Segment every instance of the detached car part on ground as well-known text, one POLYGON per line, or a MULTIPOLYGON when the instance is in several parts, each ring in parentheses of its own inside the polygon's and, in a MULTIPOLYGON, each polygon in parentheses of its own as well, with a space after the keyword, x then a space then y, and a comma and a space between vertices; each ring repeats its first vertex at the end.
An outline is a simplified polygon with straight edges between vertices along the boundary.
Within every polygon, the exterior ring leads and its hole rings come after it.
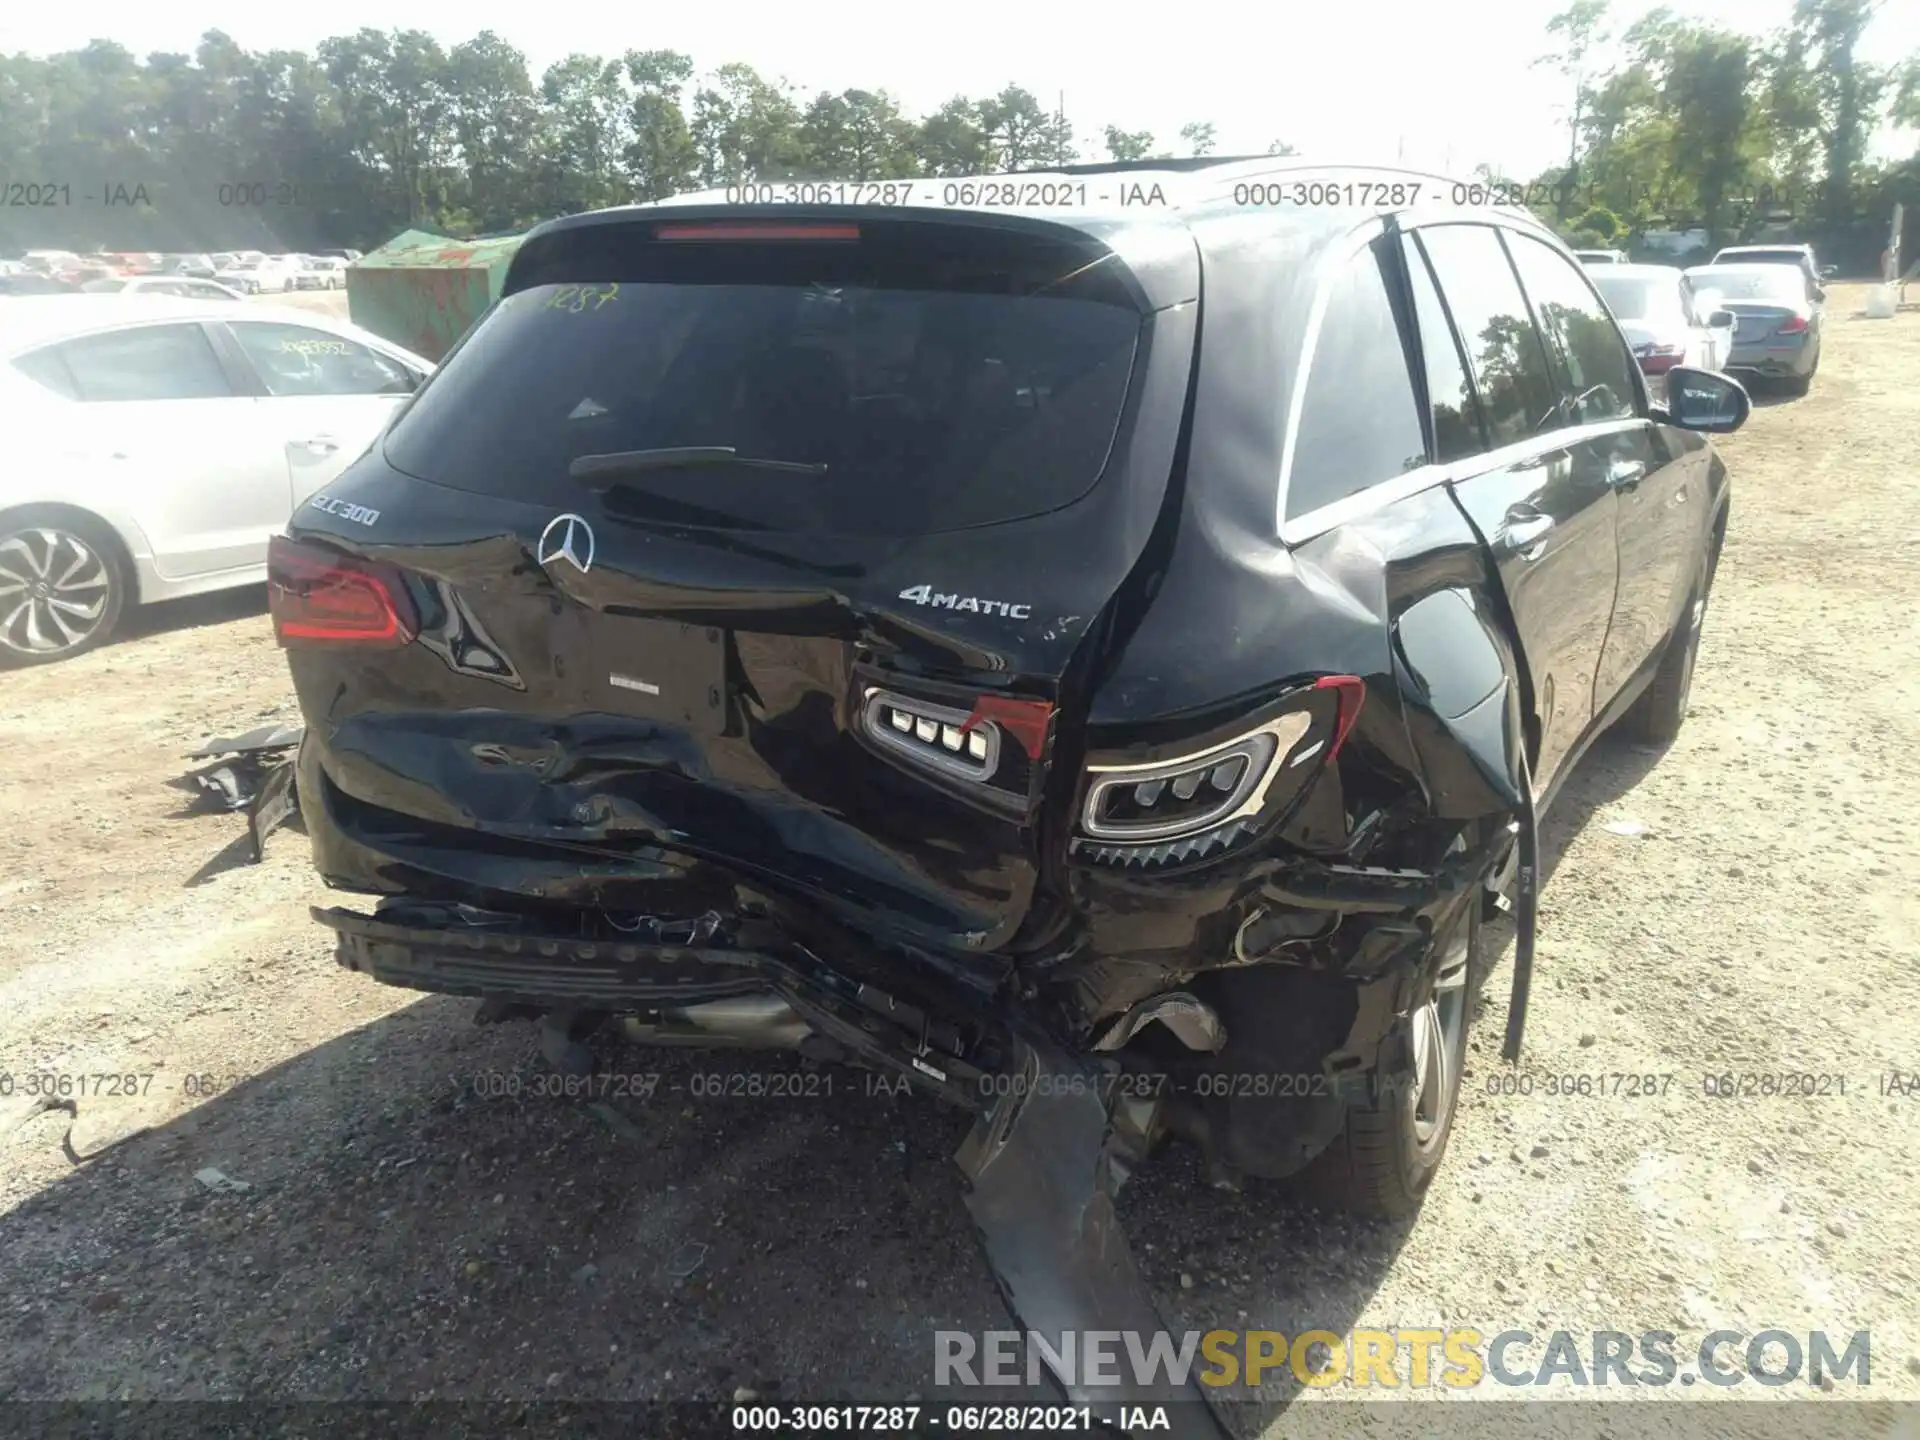
MULTIPOLYGON (((899 1075, 980 1117, 960 1159, 987 1254, 1021 1323, 1040 1332, 1158 1326, 1114 1221, 1112 1187, 1166 1135, 1199 1145, 1215 1180, 1297 1176, 1320 1199, 1396 1216, 1415 1209, 1447 1146, 1485 917, 1503 894, 1519 925, 1506 1055, 1518 1056, 1532 959, 1536 818, 1584 747, 1618 718, 1657 742, 1679 727, 1727 508, 1726 471, 1699 431, 1737 428, 1749 402, 1725 376, 1673 370, 1671 411, 1651 410, 1633 357, 1576 261, 1529 217, 1501 212, 1246 211, 1226 198, 1248 166, 1188 171, 1184 208, 1046 216, 941 208, 649 206, 554 221, 525 241, 496 306, 372 449, 273 547, 269 596, 308 725, 298 782, 318 868, 331 885, 380 897, 374 912, 319 910, 346 965, 389 984, 483 999, 482 1018, 540 1017, 556 1064, 590 1064, 580 1041, 610 1020, 648 1042, 782 1046, 899 1075)), ((1075 1390, 1089 1404, 1140 1396, 1075 1390)))
POLYGON ((263 860, 266 837, 299 815, 294 758, 305 732, 298 726, 263 726, 239 736, 212 738, 186 758, 206 762, 171 783, 195 797, 202 807, 226 812, 243 811, 248 818, 249 861, 256 864, 263 860))

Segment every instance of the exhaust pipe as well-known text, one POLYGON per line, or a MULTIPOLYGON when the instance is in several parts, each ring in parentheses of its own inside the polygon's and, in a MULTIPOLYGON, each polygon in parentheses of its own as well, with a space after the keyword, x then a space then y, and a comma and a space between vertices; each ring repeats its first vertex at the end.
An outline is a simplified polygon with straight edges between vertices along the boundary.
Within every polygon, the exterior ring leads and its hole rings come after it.
POLYGON ((728 998, 654 1012, 647 1016, 623 1016, 622 1028, 626 1037, 641 1044, 788 1050, 798 1050, 813 1032, 800 1015, 779 995, 769 993, 728 998))

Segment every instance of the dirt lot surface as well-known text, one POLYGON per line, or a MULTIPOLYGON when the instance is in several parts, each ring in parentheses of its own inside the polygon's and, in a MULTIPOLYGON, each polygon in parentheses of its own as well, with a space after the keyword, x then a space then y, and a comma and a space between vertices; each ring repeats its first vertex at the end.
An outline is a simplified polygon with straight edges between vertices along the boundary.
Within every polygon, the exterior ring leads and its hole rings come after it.
MULTIPOLYGON (((725 1056, 619 1050, 615 1069, 660 1077, 639 1144, 621 1143, 576 1102, 488 1097, 489 1077, 534 1075, 529 1029, 473 1027, 470 1004, 389 991, 338 969, 306 906, 328 901, 297 832, 275 836, 264 865, 244 866, 239 818, 182 818, 181 755, 206 737, 298 715, 258 596, 149 611, 121 643, 67 665, 0 675, 0 1077, 0 1398, 549 1398, 932 1396, 933 1330, 1005 1328, 1005 1314, 972 1239, 951 1157, 965 1120, 922 1101, 869 1097, 844 1076, 831 1099, 709 1099, 693 1077, 743 1068, 725 1056), (76 1111, 30 1111, 31 1076, 88 1077, 76 1111), (208 1166, 251 1188, 216 1192, 195 1178, 208 1166)), ((1733 517, 1684 734, 1663 756, 1610 740, 1597 747, 1550 821, 1538 979, 1523 1066, 1498 1064, 1509 935, 1477 1019, 1461 1124, 1425 1210, 1411 1226, 1372 1226, 1310 1214, 1268 1191, 1210 1194, 1178 1150, 1142 1170, 1122 1201, 1137 1252, 1175 1329, 1460 1325, 1504 1331, 1675 1330, 1683 1366, 1704 1331, 1871 1332, 1871 1398, 1920 1397, 1920 1099, 1882 1093, 1886 1075, 1920 1072, 1920 464, 1920 315, 1861 321, 1859 287, 1835 288, 1823 368, 1809 399, 1765 404, 1724 448, 1735 477, 1733 517), (1821 1075, 1813 1096, 1707 1098, 1703 1076, 1821 1075), (1556 1076, 1596 1076, 1600 1093, 1550 1094, 1556 1076), (1667 1077, 1630 1096, 1613 1075, 1667 1077)), ((1270 1387, 1243 1432, 1272 1428, 1353 1390, 1270 1387)), ((1748 1384, 1683 1393, 1754 1399, 1810 1392, 1748 1384)))
POLYGON ((308 310, 343 321, 349 319, 348 297, 345 288, 328 291, 316 291, 272 293, 251 297, 251 303, 308 310))

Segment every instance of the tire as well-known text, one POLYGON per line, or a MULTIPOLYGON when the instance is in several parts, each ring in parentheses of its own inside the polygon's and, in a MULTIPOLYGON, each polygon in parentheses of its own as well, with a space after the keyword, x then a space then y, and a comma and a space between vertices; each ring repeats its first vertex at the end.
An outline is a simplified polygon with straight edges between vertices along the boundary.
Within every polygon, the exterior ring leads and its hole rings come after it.
POLYGON ((1708 583, 1704 580, 1697 585, 1683 610, 1680 625, 1667 640, 1661 662, 1650 685, 1622 718, 1620 729, 1631 738, 1655 745, 1669 744, 1677 737, 1685 718, 1708 594, 1708 583))
POLYGON ((1308 1200, 1320 1208, 1384 1218, 1402 1218, 1417 1211, 1444 1158, 1458 1106, 1471 1010, 1484 968, 1482 905, 1467 903, 1449 935, 1429 1001, 1414 1012, 1412 1041, 1418 1066, 1411 1093, 1349 1104, 1344 1128, 1300 1175, 1300 1188, 1308 1200))
POLYGON ((51 663, 76 657, 105 643, 117 628, 131 591, 131 575, 120 540, 109 527, 94 518, 29 506, 0 517, 0 669, 51 663))

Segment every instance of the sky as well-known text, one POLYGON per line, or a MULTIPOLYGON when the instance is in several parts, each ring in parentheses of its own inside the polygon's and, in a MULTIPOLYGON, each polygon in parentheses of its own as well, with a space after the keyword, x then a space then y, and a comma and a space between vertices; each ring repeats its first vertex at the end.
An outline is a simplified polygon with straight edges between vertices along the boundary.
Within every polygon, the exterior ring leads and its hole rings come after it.
MULTIPOLYGON (((1151 8, 1118 0, 1099 6, 1050 0, 976 0, 951 12, 872 0, 813 6, 768 0, 666 6, 644 17, 604 0, 553 0, 536 8, 517 0, 409 0, 330 0, 322 6, 212 0, 181 7, 113 0, 72 7, 21 2, 0 6, 0 52, 52 53, 107 35, 141 56, 153 51, 190 52, 205 29, 222 29, 247 50, 311 49, 324 37, 363 28, 424 28, 449 46, 488 28, 525 53, 535 73, 572 51, 613 55, 630 48, 679 50, 704 69, 735 60, 813 91, 887 88, 911 114, 923 115, 957 93, 980 97, 1019 83, 1051 106, 1063 97, 1087 158, 1100 158, 1097 137, 1106 124, 1152 132, 1169 147, 1190 120, 1214 123, 1218 153, 1261 153, 1277 138, 1326 163, 1395 163, 1465 175, 1484 163, 1506 176, 1531 176, 1565 154, 1564 80, 1532 61, 1550 46, 1544 25, 1565 0, 1482 0, 1435 4, 1406 0, 1285 6, 1234 0, 1197 0, 1151 8)), ((1890 64, 1920 51, 1920 2, 1887 0, 1862 45, 1863 58, 1890 64)), ((1677 13, 1753 33, 1785 24, 1793 0, 1672 0, 1677 13)), ((1615 0, 1616 30, 1652 7, 1641 0, 1615 0)))

